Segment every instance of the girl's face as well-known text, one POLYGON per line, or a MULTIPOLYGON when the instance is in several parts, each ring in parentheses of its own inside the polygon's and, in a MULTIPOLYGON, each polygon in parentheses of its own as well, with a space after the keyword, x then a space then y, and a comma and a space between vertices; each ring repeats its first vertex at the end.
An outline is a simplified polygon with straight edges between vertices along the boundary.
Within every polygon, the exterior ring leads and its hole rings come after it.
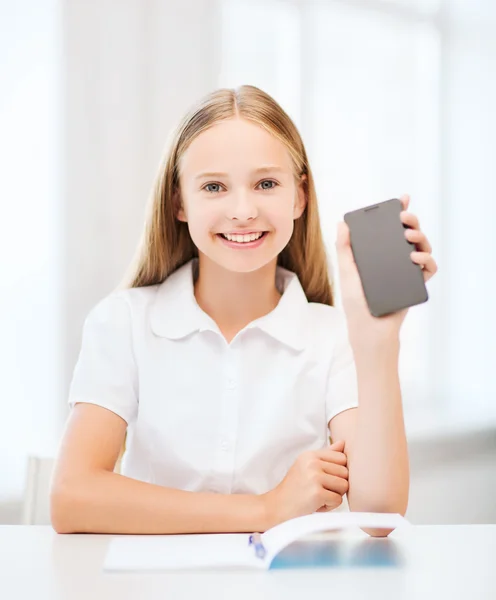
POLYGON ((302 182, 296 182, 290 155, 285 146, 272 135, 260 127, 239 117, 222 122, 201 133, 190 145, 180 161, 180 185, 182 206, 177 215, 179 220, 187 222, 192 239, 201 254, 228 270, 239 272, 250 272, 259 269, 275 259, 288 243, 293 231, 294 220, 300 217, 304 210, 306 201, 302 182))

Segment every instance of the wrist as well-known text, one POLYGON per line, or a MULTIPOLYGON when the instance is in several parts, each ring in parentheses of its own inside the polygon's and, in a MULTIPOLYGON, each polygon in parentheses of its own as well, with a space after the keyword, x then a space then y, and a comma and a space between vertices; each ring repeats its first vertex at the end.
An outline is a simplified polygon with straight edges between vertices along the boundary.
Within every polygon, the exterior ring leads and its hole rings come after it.
POLYGON ((261 516, 262 531, 265 531, 276 525, 279 521, 277 518, 276 507, 275 509, 276 504, 273 500, 273 490, 269 491, 269 492, 262 494, 257 497, 259 499, 261 516))
POLYGON ((368 382, 382 379, 385 376, 389 378, 393 373, 398 377, 399 369, 399 352, 388 349, 384 351, 381 350, 372 352, 363 350, 354 353, 354 358, 359 385, 368 382))
POLYGON ((354 343, 350 341, 357 369, 361 371, 364 367, 373 369, 382 366, 398 366, 399 362, 400 346, 399 338, 368 340, 364 341, 363 339, 354 343))
POLYGON ((390 354, 399 353, 400 343, 399 331, 393 330, 376 332, 366 332, 356 329, 349 329, 349 340, 353 350, 357 354, 373 352, 383 354, 385 353, 390 354))

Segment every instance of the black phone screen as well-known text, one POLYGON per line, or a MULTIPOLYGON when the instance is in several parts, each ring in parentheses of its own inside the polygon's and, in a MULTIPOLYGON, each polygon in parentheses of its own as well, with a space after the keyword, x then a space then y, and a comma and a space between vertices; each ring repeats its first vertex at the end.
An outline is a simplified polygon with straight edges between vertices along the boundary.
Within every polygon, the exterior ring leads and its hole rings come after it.
POLYGON ((410 254, 415 249, 415 245, 409 242, 404 235, 405 227, 400 218, 400 213, 403 209, 400 199, 393 199, 353 211, 345 214, 344 219, 350 230, 351 246, 369 309, 372 315, 379 317, 427 301, 428 297, 421 267, 412 261, 410 254))

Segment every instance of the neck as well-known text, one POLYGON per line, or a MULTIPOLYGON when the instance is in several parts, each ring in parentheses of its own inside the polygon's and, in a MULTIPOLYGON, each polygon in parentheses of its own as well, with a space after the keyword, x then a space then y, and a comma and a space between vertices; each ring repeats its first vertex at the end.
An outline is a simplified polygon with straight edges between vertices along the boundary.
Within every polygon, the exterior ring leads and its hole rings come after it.
POLYGON ((254 272, 244 273, 233 272, 225 269, 200 253, 199 260, 199 272, 194 288, 195 297, 199 307, 214 320, 225 337, 229 341, 242 329, 254 320, 271 312, 277 305, 281 296, 275 284, 277 259, 254 272))

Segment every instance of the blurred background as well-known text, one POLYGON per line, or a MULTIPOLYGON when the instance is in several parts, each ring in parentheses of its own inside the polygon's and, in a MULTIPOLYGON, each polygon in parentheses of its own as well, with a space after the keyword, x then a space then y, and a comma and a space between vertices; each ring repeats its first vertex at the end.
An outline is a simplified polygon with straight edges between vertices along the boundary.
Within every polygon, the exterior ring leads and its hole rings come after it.
POLYGON ((66 396, 80 345, 83 320, 91 308, 118 285, 133 254, 142 229, 145 206, 169 133, 190 105, 212 89, 253 83, 273 95, 294 120, 303 136, 315 176, 324 236, 333 259, 336 224, 348 210, 409 193, 412 206, 433 246, 440 272, 428 285, 430 302, 411 309, 402 331, 401 376, 412 469, 411 497, 407 516, 414 523, 496 523, 496 417, 494 279, 496 271, 495 196, 492 185, 495 170, 496 106, 496 2, 491 0, 0 0, 0 394, 0 523, 46 522, 46 506, 26 509, 27 497, 45 490, 32 471, 33 458, 54 458, 68 413, 66 396))

